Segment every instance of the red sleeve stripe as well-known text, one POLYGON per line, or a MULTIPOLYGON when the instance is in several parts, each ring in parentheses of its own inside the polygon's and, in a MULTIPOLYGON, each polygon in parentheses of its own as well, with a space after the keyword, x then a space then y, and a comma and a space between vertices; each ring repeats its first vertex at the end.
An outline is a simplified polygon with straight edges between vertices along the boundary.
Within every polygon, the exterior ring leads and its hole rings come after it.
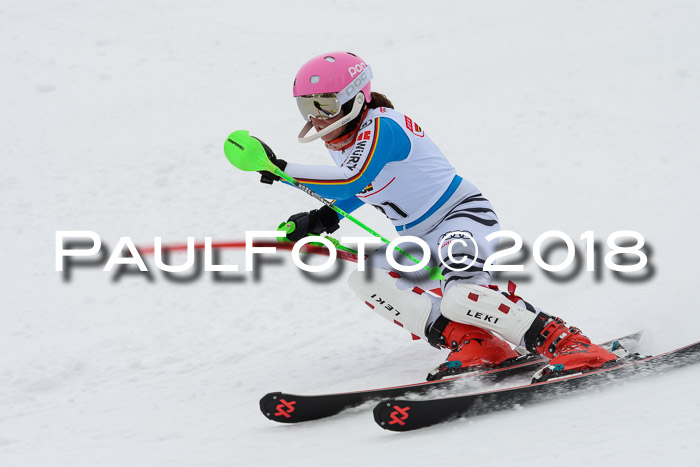
POLYGON ((350 184, 361 177, 369 165, 374 155, 378 139, 380 124, 380 120, 378 117, 375 121, 375 130, 373 139, 369 154, 359 172, 350 179, 328 180, 305 179, 297 178, 298 181, 305 184, 328 185, 333 185, 350 184))

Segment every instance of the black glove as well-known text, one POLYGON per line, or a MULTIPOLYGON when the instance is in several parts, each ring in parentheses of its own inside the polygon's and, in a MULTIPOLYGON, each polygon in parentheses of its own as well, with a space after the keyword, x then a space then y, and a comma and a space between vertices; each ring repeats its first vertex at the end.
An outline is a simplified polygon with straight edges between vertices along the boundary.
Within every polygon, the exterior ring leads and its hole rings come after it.
POLYGON ((339 228, 339 221, 338 214, 328 206, 324 206, 318 210, 313 210, 309 212, 298 213, 290 216, 287 222, 295 222, 295 228, 293 232, 287 234, 288 239, 297 242, 309 234, 319 235, 324 232, 331 233, 335 231, 339 228))
MULTIPOLYGON (((260 142, 263 147, 268 158, 272 163, 282 170, 286 169, 287 162, 281 159, 278 159, 270 147, 266 145, 263 141, 256 137, 252 137, 260 142)), ((260 183, 271 184, 275 181, 279 181, 280 177, 268 171, 258 171, 261 175, 260 183)))

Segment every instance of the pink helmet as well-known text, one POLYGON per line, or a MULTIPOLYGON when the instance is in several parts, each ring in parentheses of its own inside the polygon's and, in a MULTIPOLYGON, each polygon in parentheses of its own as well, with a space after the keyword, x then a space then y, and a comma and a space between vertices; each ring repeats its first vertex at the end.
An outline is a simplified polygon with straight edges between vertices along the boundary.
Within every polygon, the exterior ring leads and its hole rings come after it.
POLYGON ((360 57, 348 52, 332 52, 317 56, 305 63, 297 73, 293 84, 293 94, 297 99, 297 104, 302 115, 307 123, 300 133, 298 139, 302 143, 310 142, 345 125, 357 117, 365 104, 371 101, 371 88, 372 70, 360 57), (322 119, 327 118, 332 118, 339 115, 345 103, 349 103, 342 118, 329 126, 310 136, 305 136, 312 127, 311 117, 322 119))
MULTIPOLYGON (((296 74, 293 87, 293 93, 294 97, 305 95, 328 93, 340 93, 350 86, 353 82, 358 81, 363 70, 370 67, 359 57, 349 52, 332 52, 317 56, 305 63, 296 74)), ((359 81, 344 94, 338 96, 342 103, 346 102, 353 98, 358 92, 362 91, 366 102, 371 102, 371 69, 370 76, 364 82, 359 81)))

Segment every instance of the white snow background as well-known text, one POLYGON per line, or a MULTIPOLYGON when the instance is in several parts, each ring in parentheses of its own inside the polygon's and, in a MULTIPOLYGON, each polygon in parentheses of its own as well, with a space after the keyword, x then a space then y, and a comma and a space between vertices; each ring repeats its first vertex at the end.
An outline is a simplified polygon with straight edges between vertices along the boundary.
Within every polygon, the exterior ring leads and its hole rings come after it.
MULTIPOLYGON (((293 76, 306 59, 331 50, 352 50, 374 67, 373 89, 384 93, 430 135, 463 176, 475 183, 497 208, 503 228, 518 232, 529 246, 543 231, 560 230, 571 236, 584 254, 580 233, 593 230, 600 241, 619 229, 640 231, 652 249, 653 278, 633 285, 619 280, 600 264, 601 280, 584 270, 562 284, 543 276, 530 256, 524 266, 533 279, 519 284, 518 293, 600 341, 643 328, 643 352, 666 351, 699 339, 697 247, 700 157, 700 4, 689 0, 364 2, 102 1, 0 1, 0 264, 0 465, 4 467, 64 466, 471 465, 697 465, 700 422, 698 367, 560 400, 403 434, 387 433, 374 424, 369 406, 325 420, 292 426, 278 425, 259 414, 258 399, 268 391, 315 393, 417 382, 446 356, 371 313, 344 284, 350 265, 331 283, 309 282, 291 262, 289 252, 278 252, 279 263, 263 266, 259 282, 242 272, 239 282, 215 282, 210 272, 189 283, 173 283, 152 266, 152 282, 138 274, 118 279, 96 267, 74 269, 70 283, 55 270, 55 231, 93 230, 113 249, 119 237, 130 236, 139 245, 152 245, 155 235, 172 245, 188 237, 242 240, 246 230, 270 230, 293 213, 317 207, 319 203, 290 187, 259 185, 257 175, 237 171, 224 157, 222 145, 229 132, 245 128, 268 143, 280 157, 298 162, 331 163, 321 143, 298 145, 295 137, 303 124, 291 94, 293 76)), ((395 235, 390 224, 368 206, 355 215, 388 237, 395 235)), ((365 234, 347 222, 335 236, 365 234)), ((242 256, 228 251, 224 259, 243 265, 242 256)))

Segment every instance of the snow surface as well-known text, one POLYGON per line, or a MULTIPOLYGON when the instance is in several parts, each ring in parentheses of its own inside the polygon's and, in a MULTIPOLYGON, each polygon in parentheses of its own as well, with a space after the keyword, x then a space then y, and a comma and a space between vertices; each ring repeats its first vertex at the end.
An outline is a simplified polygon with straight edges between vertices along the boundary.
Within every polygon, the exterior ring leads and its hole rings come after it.
MULTIPOLYGON (((293 76, 303 61, 321 52, 346 49, 360 54, 375 70, 373 85, 426 130, 464 175, 480 187, 498 209, 503 228, 519 232, 530 246, 542 232, 561 229, 582 245, 578 235, 591 229, 602 242, 611 232, 628 229, 642 233, 652 248, 653 277, 635 284, 620 281, 604 268, 600 281, 585 270, 567 282, 555 282, 539 272, 531 257, 525 264, 532 280, 520 282, 519 293, 600 340, 643 328, 643 351, 662 352, 698 339, 697 246, 700 156, 700 4, 689 0, 439 2, 400 1, 362 2, 100 1, 1 0, 0 11, 0 145, 4 169, 0 177, 0 466, 58 466, 429 465, 697 465, 700 381, 696 367, 607 390, 403 434, 386 433, 375 425, 367 408, 298 427, 277 425, 259 414, 258 399, 269 390, 310 393, 416 382, 446 356, 369 312, 343 283, 350 267, 324 284, 307 280, 283 252, 257 276, 240 272, 237 281, 216 282, 210 272, 184 284, 170 281, 160 272, 118 278, 95 267, 74 269, 70 282, 55 270, 55 231, 92 229, 112 249, 123 235, 150 246, 157 235, 170 244, 211 235, 217 241, 242 240, 246 230, 270 230, 292 213, 318 206, 314 200, 285 186, 269 187, 228 165, 221 148, 229 132, 247 128, 288 160, 330 164, 322 144, 299 145, 294 141, 302 124, 290 93, 293 76)), ((372 208, 362 208, 356 216, 391 237, 392 227, 372 208)), ((242 253, 227 252, 221 260, 242 265, 242 253)), ((337 236, 364 233, 345 224, 337 236)))

